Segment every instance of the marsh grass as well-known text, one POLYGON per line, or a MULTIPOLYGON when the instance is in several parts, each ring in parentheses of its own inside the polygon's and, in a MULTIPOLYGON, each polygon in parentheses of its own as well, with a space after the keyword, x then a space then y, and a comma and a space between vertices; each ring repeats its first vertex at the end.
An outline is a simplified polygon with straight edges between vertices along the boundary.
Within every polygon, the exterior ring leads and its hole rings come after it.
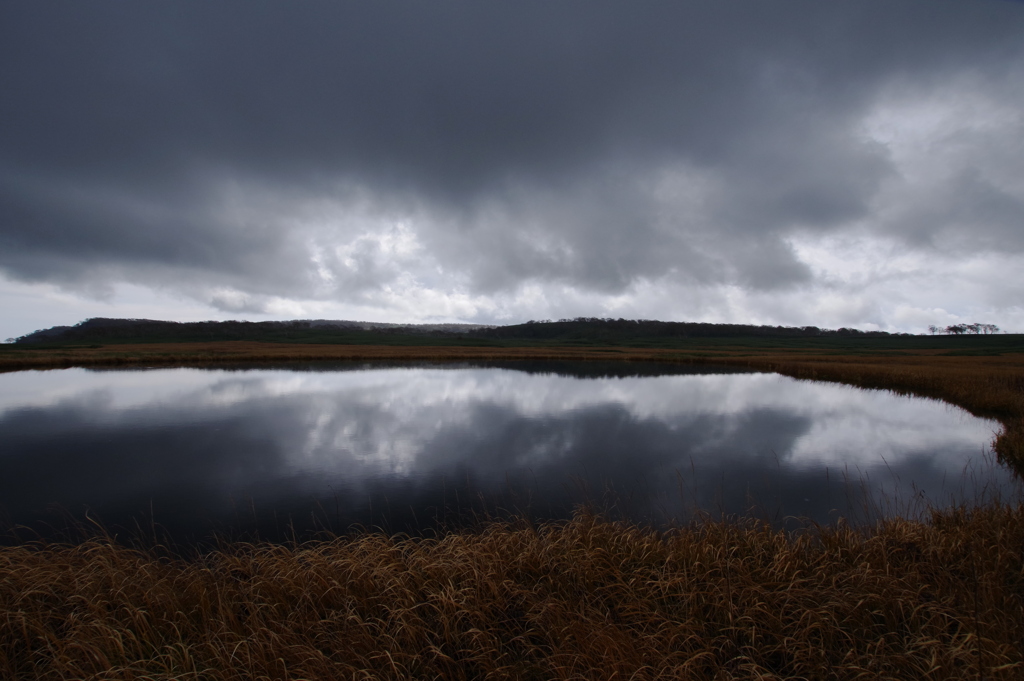
MULTIPOLYGON (((426 538, 367 531, 288 544, 225 542, 218 549, 185 559, 161 546, 127 547, 105 537, 75 544, 33 543, 0 549, 0 679, 654 679, 876 679, 1024 679, 1024 504, 993 499, 979 506, 962 505, 856 524, 810 525, 787 531, 756 520, 700 519, 668 532, 613 522, 583 511, 562 524, 500 519, 426 538)), ((698 357, 667 351, 567 351, 537 348, 490 350, 483 348, 269 348, 264 344, 222 344, 208 348, 87 349, 61 354, 10 357, 3 367, 172 365, 244 361, 368 359, 377 360, 608 359, 715 362, 942 399, 1004 424, 994 446, 1000 460, 1024 472, 1024 355, 952 356, 924 352, 898 357, 814 355, 806 352, 736 351, 713 345, 698 357)))
POLYGON ((923 522, 892 518, 865 529, 840 523, 787 533, 754 521, 705 521, 663 532, 608 521, 582 511, 565 523, 492 522, 427 539, 368 532, 285 546, 266 543, 235 543, 187 560, 98 539, 77 545, 37 544, 0 550, 0 677, 7 679, 340 679, 356 678, 481 679, 1020 678, 1024 673, 1024 507, 994 503, 982 508, 935 511, 923 522))

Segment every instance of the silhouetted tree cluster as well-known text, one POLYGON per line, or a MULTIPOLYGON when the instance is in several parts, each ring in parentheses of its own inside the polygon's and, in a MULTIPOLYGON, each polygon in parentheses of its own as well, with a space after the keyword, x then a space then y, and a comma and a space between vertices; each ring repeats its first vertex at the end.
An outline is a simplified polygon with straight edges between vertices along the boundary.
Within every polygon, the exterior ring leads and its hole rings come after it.
POLYGON ((824 337, 829 336, 852 337, 880 337, 891 336, 887 332, 842 328, 835 330, 824 329, 814 326, 793 327, 685 322, 671 322, 641 319, 635 320, 588 317, 578 317, 573 319, 545 320, 533 320, 522 324, 473 330, 466 334, 474 337, 509 340, 519 339, 530 340, 582 340, 609 341, 706 337, 824 337))
POLYGON ((942 333, 953 335, 976 334, 982 334, 987 335, 993 333, 997 333, 1000 329, 997 325, 984 323, 972 323, 970 324, 957 324, 948 326, 943 328, 932 325, 928 327, 931 334, 942 333))

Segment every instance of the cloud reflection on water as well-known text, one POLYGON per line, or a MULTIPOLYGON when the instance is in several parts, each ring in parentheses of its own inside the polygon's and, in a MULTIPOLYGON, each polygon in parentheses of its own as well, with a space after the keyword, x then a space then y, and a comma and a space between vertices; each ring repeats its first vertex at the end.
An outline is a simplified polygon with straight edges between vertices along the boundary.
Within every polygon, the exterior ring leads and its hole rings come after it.
POLYGON ((1010 473, 985 463, 983 455, 999 426, 940 402, 756 373, 652 375, 666 368, 636 367, 636 374, 585 378, 583 369, 540 365, 525 371, 491 367, 405 367, 333 371, 164 369, 145 371, 55 371, 0 374, 0 496, 12 522, 33 522, 52 504, 74 511, 87 505, 107 523, 122 524, 152 507, 158 521, 175 532, 200 534, 212 525, 224 529, 246 525, 253 513, 306 518, 315 504, 337 530, 353 522, 405 529, 447 509, 516 508, 541 517, 564 517, 579 502, 615 503, 618 513, 644 522, 686 518, 694 511, 754 513, 773 519, 795 514, 821 520, 864 511, 866 506, 909 502, 922 493, 933 502, 945 503, 953 491, 970 497, 975 488, 1010 489, 1010 473))

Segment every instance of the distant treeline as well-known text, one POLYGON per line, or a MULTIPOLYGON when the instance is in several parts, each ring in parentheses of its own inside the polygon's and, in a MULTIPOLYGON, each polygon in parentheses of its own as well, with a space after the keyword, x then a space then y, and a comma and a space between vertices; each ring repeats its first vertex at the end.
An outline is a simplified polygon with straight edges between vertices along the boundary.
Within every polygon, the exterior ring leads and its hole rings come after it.
POLYGON ((496 327, 462 324, 438 324, 404 325, 346 321, 315 320, 254 322, 234 321, 174 322, 153 320, 92 318, 73 326, 58 326, 34 332, 13 340, 18 344, 64 344, 68 343, 246 341, 349 343, 358 342, 396 341, 403 337, 421 341, 432 339, 467 342, 550 341, 579 341, 615 343, 661 339, 767 337, 775 338, 852 337, 862 338, 891 336, 885 332, 844 328, 831 330, 810 326, 794 327, 592 318, 580 318, 555 321, 532 321, 522 324, 496 327))
POLYGON ((245 321, 223 321, 179 322, 139 319, 92 318, 73 326, 59 326, 37 331, 15 339, 16 344, 51 344, 119 342, 203 342, 226 341, 325 342, 350 341, 354 339, 396 336, 451 335, 481 327, 476 325, 448 324, 403 325, 380 323, 320 320, 251 322, 245 321))
POLYGON ((880 331, 862 331, 857 329, 843 328, 836 330, 822 329, 814 326, 794 327, 755 325, 615 319, 580 317, 555 321, 531 321, 523 324, 479 329, 467 332, 467 335, 484 338, 508 339, 563 340, 578 338, 603 340, 691 338, 785 337, 792 338, 825 337, 886 337, 894 334, 880 331))
POLYGON ((972 334, 980 334, 987 335, 997 333, 1001 330, 997 325, 985 323, 973 323, 969 324, 958 324, 947 326, 943 328, 932 325, 927 328, 931 334, 941 333, 955 335, 972 334))

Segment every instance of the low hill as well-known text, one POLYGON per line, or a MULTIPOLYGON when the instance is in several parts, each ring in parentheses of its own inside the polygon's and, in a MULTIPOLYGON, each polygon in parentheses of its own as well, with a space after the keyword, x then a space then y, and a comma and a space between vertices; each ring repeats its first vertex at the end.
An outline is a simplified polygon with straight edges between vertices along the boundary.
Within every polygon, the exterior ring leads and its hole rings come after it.
POLYGON ((92 318, 73 326, 58 326, 34 332, 16 339, 13 347, 55 347, 141 343, 245 341, 287 343, 412 346, 559 347, 589 347, 612 346, 693 350, 706 345, 758 348, 814 348, 830 352, 869 352, 931 349, 971 354, 999 354, 1005 352, 1024 352, 1024 336, 1013 334, 983 335, 914 335, 843 328, 832 330, 812 326, 794 327, 614 319, 581 318, 498 326, 463 324, 396 324, 334 320, 313 320, 257 322, 235 321, 174 322, 154 320, 92 318))
POLYGON ((371 342, 379 338, 438 336, 450 336, 486 328, 480 325, 464 324, 397 324, 335 320, 270 321, 266 322, 224 321, 180 322, 140 319, 91 318, 73 326, 58 326, 36 331, 14 340, 17 345, 48 344, 181 342, 248 341, 325 343, 340 342, 371 342))

